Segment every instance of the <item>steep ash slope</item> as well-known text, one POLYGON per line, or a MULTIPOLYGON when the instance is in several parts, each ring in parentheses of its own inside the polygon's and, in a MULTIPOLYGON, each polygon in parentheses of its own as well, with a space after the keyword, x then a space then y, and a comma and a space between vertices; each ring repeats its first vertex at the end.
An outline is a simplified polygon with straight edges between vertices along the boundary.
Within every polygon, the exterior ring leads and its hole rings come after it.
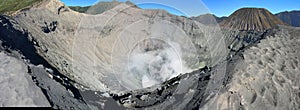
POLYGON ((299 68, 299 57, 300 55, 298 51, 300 47, 299 46, 299 29, 288 27, 278 27, 271 30, 264 35, 264 39, 251 46, 244 49, 237 57, 241 56, 237 63, 233 58, 230 62, 234 61, 233 66, 227 66, 231 67, 231 71, 228 71, 227 74, 232 74, 232 78, 229 83, 226 87, 227 91, 216 99, 216 103, 219 105, 218 109, 228 108, 231 109, 236 109, 240 108, 247 109, 295 109, 299 108, 300 101, 299 92, 299 83, 298 79, 300 75, 299 68))
MULTIPOLYGON (((5 16, 0 16, 0 41, 1 45, 0 47, 0 51, 4 51, 4 57, 11 60, 1 60, 6 62, 2 65, 8 68, 4 68, 3 76, 10 77, 7 82, 15 82, 13 83, 8 83, 9 89, 5 90, 16 90, 19 96, 15 96, 14 92, 10 93, 10 92, 1 94, 1 97, 3 97, 3 106, 51 106, 55 109, 69 109, 73 108, 80 109, 84 109, 88 108, 77 88, 74 86, 74 82, 60 73, 56 68, 52 66, 42 57, 38 54, 35 46, 40 47, 37 43, 28 32, 23 28, 15 21, 9 17, 5 16), (32 93, 37 93, 33 95, 41 98, 32 97, 32 93), (6 57, 5 54, 8 54, 8 56, 12 56, 15 58, 6 57), (38 91, 42 89, 43 95, 38 91), (6 72, 10 72, 9 75, 5 75, 6 72), (32 90, 29 90, 23 87, 27 87, 32 90), (20 74, 16 78, 15 74, 20 74), (36 89, 36 86, 40 87, 40 89, 36 89), (15 100, 14 97, 15 97, 20 100, 15 100), (17 66, 12 68, 12 65, 17 66), (19 73, 15 71, 22 71, 19 73), (25 75, 22 73, 26 71, 25 75), (23 85, 22 87, 18 86, 19 85, 23 85), (24 81, 21 83, 18 81, 24 81), (44 98, 46 96, 47 100, 44 98)), ((2 86, 6 88, 7 79, 4 77, 2 86)))
MULTIPOLYGON (((52 0, 43 3, 38 7, 23 11, 14 16, 15 20, 28 31, 36 43, 36 47, 39 54, 45 58, 50 64, 56 67, 61 72, 77 82, 82 84, 92 89, 104 91, 113 90, 113 92, 122 90, 149 87, 148 82, 154 81, 158 84, 181 73, 185 73, 207 65, 212 66, 225 59, 226 53, 225 45, 220 38, 222 35, 220 31, 217 27, 205 26, 199 23, 184 17, 180 17, 173 15, 161 10, 145 10, 139 9, 134 6, 126 4, 121 4, 111 10, 98 15, 88 15, 79 13, 71 10, 58 0, 52 0), (171 70, 164 70, 168 75, 157 74, 157 71, 150 71, 150 76, 146 76, 140 75, 136 80, 126 81, 129 76, 123 71, 128 71, 127 65, 133 65, 131 72, 143 73, 144 67, 138 67, 134 70, 136 62, 135 60, 141 55, 157 58, 157 60, 153 61, 152 65, 161 61, 160 57, 165 58, 170 62, 162 63, 171 67, 171 70), (156 57, 155 51, 167 52, 171 51, 172 54, 160 54, 156 57), (127 82, 128 88, 123 88, 124 85, 113 83, 117 81, 121 83, 127 82), (137 45, 142 46, 146 51, 141 51, 137 45), (117 79, 123 77, 116 77, 116 76, 124 75, 123 79, 117 79), (153 46, 160 43, 161 47, 153 46), (176 70, 176 66, 183 67, 176 70), (148 78, 151 77, 156 79, 153 80, 148 78), (128 56, 132 56, 128 60, 128 56), (178 66, 176 62, 180 62, 178 66), (116 70, 112 68, 120 68, 116 70)), ((155 65, 149 68, 156 68, 155 65)), ((158 70, 164 69, 159 67, 158 70)))

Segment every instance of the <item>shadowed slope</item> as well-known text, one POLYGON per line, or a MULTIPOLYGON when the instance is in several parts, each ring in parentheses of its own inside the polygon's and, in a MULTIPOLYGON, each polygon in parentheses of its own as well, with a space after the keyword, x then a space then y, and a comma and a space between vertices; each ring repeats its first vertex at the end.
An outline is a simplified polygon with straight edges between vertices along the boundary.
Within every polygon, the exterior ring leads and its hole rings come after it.
POLYGON ((299 27, 300 27, 300 23, 299 18, 300 20, 300 11, 291 11, 289 12, 285 11, 287 12, 282 12, 275 15, 284 22, 292 26, 299 27))

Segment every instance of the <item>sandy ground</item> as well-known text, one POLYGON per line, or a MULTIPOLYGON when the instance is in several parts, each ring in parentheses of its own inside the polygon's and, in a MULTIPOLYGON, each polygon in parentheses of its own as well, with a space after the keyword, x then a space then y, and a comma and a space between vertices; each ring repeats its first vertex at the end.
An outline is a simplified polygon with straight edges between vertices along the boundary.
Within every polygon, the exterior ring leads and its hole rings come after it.
POLYGON ((299 67, 300 55, 299 51, 300 47, 300 41, 298 29, 289 29, 288 27, 277 30, 275 35, 268 36, 258 44, 253 46, 246 50, 243 54, 244 60, 236 64, 235 68, 233 69, 234 73, 232 81, 228 86, 229 90, 223 94, 218 97, 217 101, 219 102, 217 108, 222 109, 226 108, 233 109, 243 108, 244 109, 291 109, 300 108, 300 99, 299 95, 300 91, 299 86, 300 71, 299 67))

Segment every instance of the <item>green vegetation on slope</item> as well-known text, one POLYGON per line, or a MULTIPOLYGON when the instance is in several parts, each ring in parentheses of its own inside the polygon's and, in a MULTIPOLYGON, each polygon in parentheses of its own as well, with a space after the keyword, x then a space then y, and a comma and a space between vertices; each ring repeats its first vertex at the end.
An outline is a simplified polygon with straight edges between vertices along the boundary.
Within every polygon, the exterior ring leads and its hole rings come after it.
POLYGON ((78 6, 70 6, 68 7, 75 11, 82 13, 86 13, 86 12, 91 6, 82 7, 78 6))
POLYGON ((112 1, 114 2, 100 2, 91 7, 87 12, 87 13, 92 14, 100 14, 115 7, 116 6, 122 3, 123 2, 112 1))
POLYGON ((113 1, 109 2, 100 2, 96 4, 95 5, 82 7, 78 6, 70 6, 68 7, 75 11, 82 13, 95 14, 100 14, 115 7, 120 4, 125 3, 129 5, 135 5, 132 2, 128 1, 124 2, 113 1))
POLYGON ((105 11, 109 10, 122 3, 122 2, 113 1, 111 2, 100 2, 92 6, 81 7, 79 6, 69 6, 72 10, 82 13, 96 14, 100 14, 104 12, 105 11))
POLYGON ((27 7, 37 2, 43 1, 41 0, 0 0, 0 14, 10 14, 16 11, 27 7))

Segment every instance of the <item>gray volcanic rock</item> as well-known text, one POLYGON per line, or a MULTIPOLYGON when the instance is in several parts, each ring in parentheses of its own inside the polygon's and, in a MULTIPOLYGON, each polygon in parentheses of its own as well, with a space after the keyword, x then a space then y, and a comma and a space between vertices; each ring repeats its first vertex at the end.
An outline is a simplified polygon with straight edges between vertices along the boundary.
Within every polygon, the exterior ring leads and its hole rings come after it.
POLYGON ((242 8, 238 10, 237 10, 226 19, 221 22, 220 24, 221 26, 233 29, 244 30, 249 31, 247 30, 258 31, 263 32, 264 30, 269 29, 275 26, 280 25, 286 25, 281 20, 276 17, 271 13, 267 10, 262 8, 242 8))
MULTIPOLYGON (((44 95, 41 89, 37 86, 35 84, 32 80, 31 77, 28 72, 27 65, 20 59, 17 56, 6 55, 9 54, 3 51, 0 51, 0 82, 1 80, 0 87, 1 90, 0 95, 1 93, 0 98, 1 107, 50 107, 50 105, 48 101, 44 95)), ((14 53, 11 53, 10 54, 15 55, 15 50, 14 53)))
POLYGON ((300 11, 289 11, 291 12, 285 11, 287 12, 283 12, 275 14, 275 16, 276 16, 284 22, 292 26, 299 27, 300 27, 300 23, 299 18, 300 20, 300 11))
POLYGON ((68 88, 68 86, 63 85, 66 84, 70 83, 66 81, 64 81, 59 77, 50 72, 51 70, 46 68, 41 65, 36 66, 34 65, 29 65, 30 70, 32 71, 32 75, 33 79, 36 83, 43 91, 45 95, 46 96, 47 96, 52 108, 57 109, 72 109, 85 110, 90 109, 88 105, 84 102, 80 94, 76 92, 73 92, 76 90, 70 90, 73 88, 68 88), (59 82, 59 81, 63 81, 64 82, 59 82), (65 83, 63 84, 60 83, 65 83))
POLYGON ((227 48, 230 49, 231 53, 235 53, 239 51, 248 46, 260 41, 262 39, 264 39, 264 34, 268 33, 267 32, 267 29, 265 32, 253 31, 243 31, 227 29, 223 29, 223 31, 225 38, 227 48))

